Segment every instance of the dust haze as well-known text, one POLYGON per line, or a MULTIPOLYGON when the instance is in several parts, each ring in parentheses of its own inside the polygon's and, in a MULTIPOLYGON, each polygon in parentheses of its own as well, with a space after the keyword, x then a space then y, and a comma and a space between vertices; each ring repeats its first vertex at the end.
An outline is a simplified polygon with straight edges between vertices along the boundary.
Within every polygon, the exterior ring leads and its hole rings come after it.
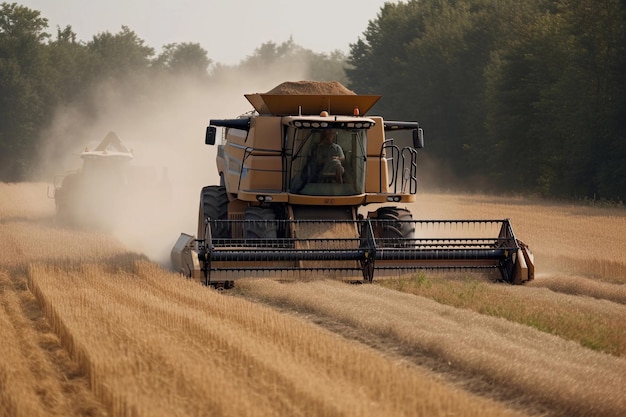
POLYGON ((307 78, 307 69, 291 67, 286 72, 274 67, 248 74, 235 67, 232 71, 223 71, 209 81, 182 77, 167 76, 135 92, 128 91, 105 84, 100 85, 93 94, 93 107, 88 110, 77 104, 59 108, 48 130, 42 133, 39 163, 33 169, 33 178, 46 181, 60 183, 64 175, 82 168, 81 152, 87 147, 91 150, 110 132, 115 132, 124 144, 134 152, 134 159, 128 164, 152 173, 151 184, 166 177, 169 183, 169 196, 168 200, 156 199, 150 193, 134 195, 123 204, 114 207, 103 188, 93 189, 83 196, 96 214, 92 216, 97 226, 106 225, 106 229, 131 250, 142 253, 160 264, 169 266, 169 253, 180 233, 196 234, 200 191, 203 186, 218 184, 219 179, 216 167, 216 147, 204 145, 205 128, 211 118, 234 118, 253 109, 243 94, 265 92, 285 81, 295 81, 307 78))

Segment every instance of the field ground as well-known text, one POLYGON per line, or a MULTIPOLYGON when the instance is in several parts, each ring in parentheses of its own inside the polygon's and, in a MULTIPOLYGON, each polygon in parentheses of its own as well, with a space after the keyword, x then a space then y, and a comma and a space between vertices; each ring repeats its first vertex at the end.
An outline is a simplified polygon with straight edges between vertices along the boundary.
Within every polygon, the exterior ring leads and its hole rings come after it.
POLYGON ((0 332, 0 416, 312 416, 459 416, 626 416, 626 322, 626 211, 620 208, 601 208, 484 196, 433 194, 421 195, 413 210, 417 218, 511 218, 515 234, 534 249, 538 273, 535 281, 525 286, 498 285, 479 274, 426 272, 378 280, 374 285, 355 286, 325 279, 285 284, 269 279, 242 279, 230 293, 219 293, 171 273, 105 233, 64 227, 55 223, 53 201, 46 198, 46 184, 0 184, 0 332))

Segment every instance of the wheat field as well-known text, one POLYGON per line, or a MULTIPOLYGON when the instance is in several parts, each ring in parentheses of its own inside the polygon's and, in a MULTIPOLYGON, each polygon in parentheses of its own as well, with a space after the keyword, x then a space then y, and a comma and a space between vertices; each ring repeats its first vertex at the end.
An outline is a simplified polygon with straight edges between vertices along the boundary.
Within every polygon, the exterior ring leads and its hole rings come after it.
POLYGON ((413 211, 421 218, 511 218, 516 235, 532 246, 539 274, 530 285, 515 287, 493 283, 481 275, 419 273, 376 281, 374 285, 357 286, 323 279, 287 284, 270 279, 243 279, 233 291, 220 293, 167 271, 141 253, 128 248, 104 232, 67 228, 54 222, 54 202, 46 198, 46 183, 0 184, 0 372, 0 416, 514 416, 620 416, 626 414, 625 262, 619 256, 626 248, 626 212, 619 208, 576 207, 521 199, 435 194, 421 196, 413 211))

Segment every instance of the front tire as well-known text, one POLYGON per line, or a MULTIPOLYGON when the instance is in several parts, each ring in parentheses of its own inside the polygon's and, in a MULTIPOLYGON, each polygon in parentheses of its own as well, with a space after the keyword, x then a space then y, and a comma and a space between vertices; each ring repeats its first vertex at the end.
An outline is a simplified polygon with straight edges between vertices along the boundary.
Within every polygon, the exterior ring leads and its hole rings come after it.
POLYGON ((374 234, 376 239, 382 239, 383 245, 387 247, 405 247, 414 245, 415 233, 415 225, 412 223, 413 217, 409 210, 403 208, 391 207, 384 207, 378 209, 375 214, 375 218, 372 219, 372 224, 374 228, 374 234))
POLYGON ((243 229, 244 239, 276 239, 277 237, 278 225, 276 221, 276 214, 271 208, 255 207, 247 207, 244 214, 245 225, 243 229))
MULTIPOLYGON (((203 241, 206 236, 206 223, 207 219, 214 220, 228 220, 228 198, 225 187, 217 186, 207 186, 202 189, 201 194, 199 211, 198 232, 198 238, 203 241)), ((222 222, 217 222, 211 221, 211 236, 213 239, 218 238, 227 238, 231 236, 230 226, 222 222)))

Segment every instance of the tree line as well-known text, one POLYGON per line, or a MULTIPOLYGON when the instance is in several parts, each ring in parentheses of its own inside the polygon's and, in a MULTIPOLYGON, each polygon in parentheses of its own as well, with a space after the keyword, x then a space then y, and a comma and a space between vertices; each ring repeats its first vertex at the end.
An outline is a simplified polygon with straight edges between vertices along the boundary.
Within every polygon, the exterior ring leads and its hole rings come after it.
POLYGON ((158 53, 126 26, 117 33, 101 32, 86 42, 79 41, 69 25, 50 36, 47 21, 39 12, 13 3, 0 3, 0 181, 18 181, 27 179, 34 149, 38 146, 39 132, 51 122, 57 107, 83 101, 84 112, 97 112, 92 93, 104 83, 113 83, 130 92, 153 87, 163 77, 189 76, 206 83, 218 82, 226 73, 231 77, 248 70, 262 71, 273 65, 309 67, 309 80, 338 80, 359 94, 379 94, 383 96, 373 111, 389 119, 418 120, 427 132, 427 149, 423 152, 461 187, 569 198, 593 198, 622 201, 626 193, 626 0, 414 0, 385 3, 347 53, 319 54, 296 45, 291 39, 283 43, 265 42, 237 65, 227 66, 213 61, 198 43, 171 43, 158 53))
POLYGON ((351 48, 347 72, 352 88, 364 93, 383 93, 378 111, 404 118, 417 117, 428 133, 428 151, 467 188, 477 184, 482 188, 563 198, 605 199, 623 201, 626 196, 626 0, 414 0, 386 4, 362 36, 351 48))

